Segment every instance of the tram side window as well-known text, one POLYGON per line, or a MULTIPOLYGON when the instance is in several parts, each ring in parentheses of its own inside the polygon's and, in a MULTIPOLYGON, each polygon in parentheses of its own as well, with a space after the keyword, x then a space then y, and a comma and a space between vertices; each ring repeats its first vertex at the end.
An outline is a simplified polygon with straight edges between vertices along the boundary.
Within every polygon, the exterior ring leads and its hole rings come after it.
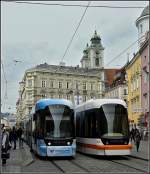
POLYGON ((81 114, 77 113, 76 116, 76 136, 79 137, 80 136, 79 131, 80 133, 80 116, 79 115, 81 114))
POLYGON ((37 137, 38 138, 43 138, 44 134, 44 117, 42 117, 42 112, 39 113, 41 114, 37 114, 36 126, 37 130, 37 135, 36 133, 37 137))
POLYGON ((99 124, 97 119, 96 110, 94 109, 90 110, 85 111, 85 116, 84 120, 85 130, 84 137, 92 138, 99 137, 99 133, 100 135, 99 131, 98 126, 99 128, 98 124, 99 124))
POLYGON ((122 121, 122 107, 121 107, 118 105, 116 105, 115 108, 115 113, 113 123, 113 132, 120 132, 121 134, 122 128, 122 123, 121 125, 122 121))
POLYGON ((100 122, 100 129, 101 135, 106 134, 104 133, 108 133, 108 126, 107 119, 106 119, 103 109, 101 108, 103 107, 99 108, 99 112, 100 122))
POLYGON ((75 115, 77 115, 76 120, 77 124, 76 122, 76 136, 80 137, 84 137, 84 121, 83 123, 84 119, 83 121, 84 117, 84 112, 79 112, 75 115))
POLYGON ((85 132, 84 129, 85 129, 84 126, 85 128, 84 124, 85 112, 83 112, 85 111, 81 112, 81 116, 80 129, 80 136, 83 137, 84 137, 85 132))

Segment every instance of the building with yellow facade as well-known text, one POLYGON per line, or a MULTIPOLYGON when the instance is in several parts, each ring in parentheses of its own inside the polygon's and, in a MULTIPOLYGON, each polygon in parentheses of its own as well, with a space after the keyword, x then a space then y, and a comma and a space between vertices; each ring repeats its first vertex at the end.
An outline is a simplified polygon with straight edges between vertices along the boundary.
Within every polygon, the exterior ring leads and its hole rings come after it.
POLYGON ((136 125, 140 126, 140 116, 142 115, 141 110, 142 112, 141 103, 141 57, 139 53, 138 51, 134 56, 133 59, 129 62, 126 68, 127 81, 128 89, 128 95, 127 99, 128 105, 128 114, 131 125, 136 125))

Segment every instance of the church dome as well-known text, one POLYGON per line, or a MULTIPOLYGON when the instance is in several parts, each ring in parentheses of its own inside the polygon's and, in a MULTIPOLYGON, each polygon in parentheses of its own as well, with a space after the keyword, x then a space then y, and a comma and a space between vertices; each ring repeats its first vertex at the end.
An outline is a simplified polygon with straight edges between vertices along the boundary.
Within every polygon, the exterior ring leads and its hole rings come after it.
POLYGON ((149 5, 146 7, 145 7, 140 16, 141 17, 148 15, 149 15, 149 5))
POLYGON ((139 26, 137 25, 141 22, 140 21, 144 20, 144 19, 149 17, 149 5, 145 7, 141 14, 138 18, 135 23, 136 23, 136 26, 139 26))

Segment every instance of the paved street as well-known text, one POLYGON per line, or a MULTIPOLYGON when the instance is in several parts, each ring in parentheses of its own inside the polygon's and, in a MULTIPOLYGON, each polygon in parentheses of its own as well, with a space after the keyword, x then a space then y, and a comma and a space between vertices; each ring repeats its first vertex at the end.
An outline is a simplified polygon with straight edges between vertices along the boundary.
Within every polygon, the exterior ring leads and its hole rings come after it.
POLYGON ((30 173, 28 172, 35 173, 104 173, 111 172, 118 173, 116 172, 123 173, 128 173, 132 172, 137 173, 148 173, 148 141, 142 141, 141 144, 140 151, 137 153, 134 148, 133 148, 131 156, 117 157, 99 157, 81 154, 82 153, 77 153, 76 157, 74 158, 45 158, 45 159, 37 157, 36 155, 30 153, 29 147, 25 144, 23 149, 16 148, 18 149, 15 150, 11 150, 10 153, 10 158, 7 162, 6 166, 3 166, 2 169, 1 173, 30 173))

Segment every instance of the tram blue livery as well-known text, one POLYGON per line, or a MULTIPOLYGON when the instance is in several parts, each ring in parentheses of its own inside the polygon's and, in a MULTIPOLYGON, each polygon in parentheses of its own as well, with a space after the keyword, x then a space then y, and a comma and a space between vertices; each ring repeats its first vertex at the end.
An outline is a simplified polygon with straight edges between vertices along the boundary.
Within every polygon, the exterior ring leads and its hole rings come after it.
POLYGON ((40 156, 75 156, 76 150, 75 128, 74 113, 74 109, 73 105, 70 101, 63 99, 42 99, 38 101, 37 102, 35 106, 32 110, 29 120, 28 127, 28 143, 32 150, 40 156))

